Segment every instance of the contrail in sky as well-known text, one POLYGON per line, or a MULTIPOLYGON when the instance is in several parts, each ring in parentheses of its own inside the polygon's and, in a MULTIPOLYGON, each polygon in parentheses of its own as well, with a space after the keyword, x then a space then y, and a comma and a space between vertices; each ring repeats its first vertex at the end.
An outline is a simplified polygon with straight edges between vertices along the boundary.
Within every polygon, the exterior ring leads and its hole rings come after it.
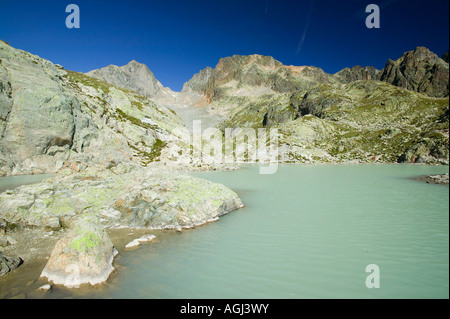
POLYGON ((312 0, 310 4, 309 10, 307 16, 305 25, 302 36, 299 42, 296 53, 297 55, 301 51, 303 44, 306 38, 307 33, 309 28, 311 18, 314 10, 314 6, 315 0, 312 0))

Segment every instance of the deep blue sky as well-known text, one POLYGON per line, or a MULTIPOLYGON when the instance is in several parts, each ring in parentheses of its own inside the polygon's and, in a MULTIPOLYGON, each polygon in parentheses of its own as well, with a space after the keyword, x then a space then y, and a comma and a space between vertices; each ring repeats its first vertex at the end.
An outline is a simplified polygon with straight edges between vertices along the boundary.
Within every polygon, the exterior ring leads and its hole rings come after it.
POLYGON ((208 66, 215 67, 220 58, 237 54, 247 55, 255 53, 272 56, 286 65, 312 65, 320 67, 329 73, 334 73, 344 68, 356 65, 371 66, 381 69, 389 58, 396 60, 406 51, 412 50, 418 46, 426 46, 440 56, 449 49, 449 0, 412 1, 408 0, 349 0, 345 1, 329 0, 229 0, 225 1, 205 0, 129 0, 125 1, 109 0, 6 1, 0 0, 0 38, 17 48, 25 50, 75 71, 85 72, 112 64, 123 65, 134 59, 147 65, 163 85, 179 91, 184 83, 200 70, 208 66), (379 4, 381 11, 381 29, 367 29, 365 25, 365 7, 371 3, 379 4), (78 4, 81 12, 81 29, 66 29, 66 6, 72 3, 78 4))

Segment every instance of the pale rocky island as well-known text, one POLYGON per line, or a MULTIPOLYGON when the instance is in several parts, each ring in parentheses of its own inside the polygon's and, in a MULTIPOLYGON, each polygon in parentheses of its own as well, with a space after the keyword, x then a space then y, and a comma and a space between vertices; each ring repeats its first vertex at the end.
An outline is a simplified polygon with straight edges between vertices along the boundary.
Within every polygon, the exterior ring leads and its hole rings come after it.
POLYGON ((191 151, 191 146, 175 129, 188 127, 190 120, 200 118, 205 127, 213 126, 223 131, 227 128, 277 128, 281 163, 378 163, 449 164, 449 74, 448 53, 441 58, 422 46, 387 62, 384 69, 356 66, 331 75, 314 66, 286 66, 271 57, 258 55, 226 57, 220 60, 215 68, 206 67, 185 84, 180 93, 163 86, 146 66, 134 60, 124 66, 110 66, 84 74, 71 71, 0 41, 0 176, 55 174, 39 183, 23 186, 0 193, 0 283, 15 280, 14 274, 31 264, 39 273, 38 277, 52 285, 75 286, 104 284, 114 271, 114 259, 118 252, 116 240, 121 229, 137 230, 128 247, 152 240, 155 230, 183 230, 218 220, 221 216, 245 206, 237 194, 225 186, 191 176, 190 171, 236 168, 228 165, 175 161, 177 154, 191 151))

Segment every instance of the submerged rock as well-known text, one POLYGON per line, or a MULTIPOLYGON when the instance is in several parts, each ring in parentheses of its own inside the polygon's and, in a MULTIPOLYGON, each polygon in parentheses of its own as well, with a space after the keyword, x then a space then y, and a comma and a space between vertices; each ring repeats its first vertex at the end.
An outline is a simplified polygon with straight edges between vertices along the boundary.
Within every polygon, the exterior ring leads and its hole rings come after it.
POLYGON ((0 276, 2 276, 11 271, 12 271, 18 267, 23 263, 23 260, 19 257, 12 257, 4 256, 0 251, 0 276))
POLYGON ((52 288, 50 284, 45 284, 38 288, 39 292, 40 291, 48 292, 51 291, 52 288))
POLYGON ((41 299, 43 298, 52 291, 52 286, 49 284, 45 284, 36 289, 37 290, 31 291, 32 292, 26 294, 26 298, 33 299, 41 299))
POLYGON ((156 236, 152 235, 143 235, 143 236, 137 239, 135 239, 126 245, 125 248, 128 249, 134 248, 140 246, 142 242, 143 243, 149 242, 156 238, 156 236))
POLYGON ((136 239, 140 242, 147 242, 151 241, 157 237, 153 235, 144 235, 142 236, 138 239, 136 239))
POLYGON ((132 241, 125 246, 126 249, 130 249, 138 247, 140 244, 140 242, 136 240, 134 240, 132 241))
POLYGON ((430 176, 426 176, 425 181, 426 179, 427 183, 434 184, 449 185, 449 175, 448 173, 446 174, 436 175, 430 176))

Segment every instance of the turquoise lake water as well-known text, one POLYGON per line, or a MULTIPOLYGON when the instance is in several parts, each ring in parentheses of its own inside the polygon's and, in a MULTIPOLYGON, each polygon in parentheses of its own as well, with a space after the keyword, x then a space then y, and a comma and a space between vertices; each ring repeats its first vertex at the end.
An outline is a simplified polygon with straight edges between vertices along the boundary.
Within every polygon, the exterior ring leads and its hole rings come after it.
POLYGON ((30 175, 14 176, 0 177, 0 192, 6 191, 6 190, 15 188, 25 184, 31 184, 38 183, 45 179, 50 178, 56 174, 40 174, 38 175, 30 175))
POLYGON ((92 292, 92 297, 111 298, 449 298, 449 187, 440 185, 433 185, 411 179, 419 175, 449 172, 447 167, 396 165, 319 165, 281 166, 275 175, 259 175, 256 167, 230 172, 204 172, 195 175, 227 185, 239 194, 247 207, 222 217, 219 221, 143 246, 137 250, 123 253, 118 261, 121 269, 105 288, 92 292), (367 277, 366 268, 370 263, 378 265, 380 272, 380 288, 368 289, 365 283, 367 277))
POLYGON ((227 185, 238 193, 246 207, 223 216, 219 221, 191 230, 166 236, 132 251, 121 252, 115 262, 118 270, 105 287, 70 292, 55 289, 47 297, 120 298, 222 298, 295 298, 449 298, 449 187, 440 185, 433 185, 411 179, 418 176, 448 172, 448 167, 400 165, 299 165, 280 167, 275 175, 259 175, 257 166, 230 172, 202 172, 194 175, 227 185), (380 288, 368 289, 365 283, 367 277, 366 268, 369 264, 376 264, 380 271, 380 288))

